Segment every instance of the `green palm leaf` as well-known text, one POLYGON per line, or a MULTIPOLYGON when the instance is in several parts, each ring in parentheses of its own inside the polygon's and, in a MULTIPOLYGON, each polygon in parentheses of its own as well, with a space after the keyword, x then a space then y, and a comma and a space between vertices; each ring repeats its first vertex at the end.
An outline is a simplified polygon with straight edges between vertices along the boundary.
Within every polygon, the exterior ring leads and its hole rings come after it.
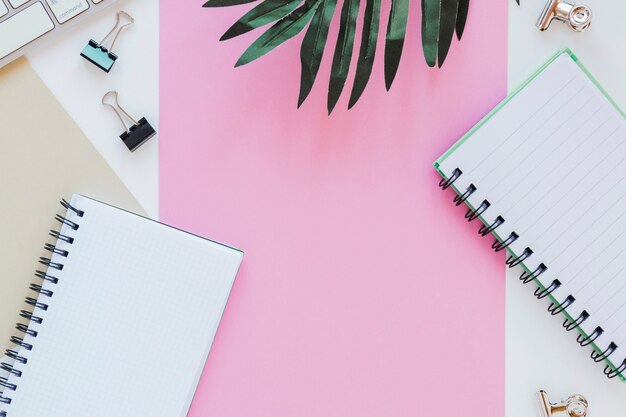
POLYGON ((456 32, 458 40, 461 40, 465 27, 469 10, 469 6, 470 0, 460 0, 458 8, 456 26, 456 32))
POLYGON ((329 115, 332 112, 342 92, 348 73, 353 51, 356 28, 356 22, 359 10, 360 0, 344 0, 340 20, 340 25, 339 32, 332 63, 327 106, 329 115))
POLYGON ((422 0, 422 45, 425 58, 428 65, 432 67, 438 64, 440 68, 443 64, 448 54, 455 31, 459 37, 463 32, 469 8, 469 0, 422 0))
POLYGON ((264 55, 286 41, 300 33, 311 19, 320 3, 319 0, 310 1, 306 0, 304 4, 295 10, 272 26, 257 39, 242 55, 237 62, 235 66, 239 66, 244 65, 264 55))
POLYGON ((211 8, 216 7, 225 7, 237 5, 246 4, 254 2, 259 0, 210 0, 203 4, 203 7, 211 8))
POLYGON ((459 0, 441 0, 440 22, 439 29, 438 52, 438 64, 440 68, 446 59, 454 34, 457 22, 457 15, 459 4, 459 0))
MULTIPOLYGON (((235 66, 244 65, 266 54, 278 46, 297 35, 309 25, 300 48, 301 78, 298 106, 299 108, 309 95, 317 78, 327 39, 330 25, 336 9, 337 0, 265 0, 248 11, 224 33, 221 40, 230 39, 268 24, 274 23, 244 51, 235 66)), ((344 89, 352 59, 360 3, 364 1, 366 5, 362 29, 362 35, 355 77, 347 108, 352 108, 363 94, 372 73, 379 31, 381 0, 342 0, 339 31, 332 61, 327 104, 329 115, 333 111, 344 89)), ((425 60, 430 67, 443 65, 448 55, 455 34, 460 41, 466 28, 471 0, 420 0, 422 12, 421 30, 422 34, 422 48, 425 60)), ((384 61, 385 87, 389 90, 396 76, 402 56, 411 0, 392 0, 386 29, 384 61)), ((203 7, 223 7, 251 3, 259 0, 208 0, 203 7)), ((521 0, 515 0, 519 6, 521 0)))
POLYGON ((387 28, 385 50, 385 79, 386 89, 389 90, 397 73, 404 43, 408 18, 409 6, 409 0, 392 0, 387 28))
POLYGON ((438 46, 440 15, 440 4, 441 0, 422 0, 422 47, 425 59, 430 68, 436 65, 438 46))
POLYGON ((221 41, 233 38, 240 35, 262 26, 276 21, 283 18, 294 10, 301 2, 301 0, 266 0, 253 8, 227 30, 220 39, 221 41))
POLYGON ((355 78, 349 102, 348 109, 352 108, 357 102, 364 90, 369 80, 373 66, 375 56, 379 25, 381 0, 367 0, 366 5, 361 43, 357 65, 355 78))
POLYGON ((299 108, 309 94, 312 88, 318 72, 326 43, 329 28, 336 6, 336 0, 322 0, 321 4, 317 9, 303 41, 300 54, 301 60, 301 76, 300 91, 298 103, 299 108))

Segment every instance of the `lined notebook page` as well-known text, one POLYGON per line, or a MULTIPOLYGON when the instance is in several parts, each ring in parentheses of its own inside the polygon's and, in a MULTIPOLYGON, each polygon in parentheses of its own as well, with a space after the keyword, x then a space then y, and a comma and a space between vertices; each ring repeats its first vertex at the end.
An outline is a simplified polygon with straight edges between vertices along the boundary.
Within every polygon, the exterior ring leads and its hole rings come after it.
POLYGON ((534 253, 523 263, 532 272, 542 263, 549 268, 538 278, 546 288, 557 279, 562 285, 552 294, 561 303, 571 294, 576 300, 567 310, 575 319, 584 309, 592 316, 580 326, 589 335, 599 326, 604 332, 595 343, 604 350, 613 340, 619 347, 611 358, 618 367, 626 356, 626 124, 623 116, 568 54, 564 53, 559 57, 473 133, 453 152, 440 161, 439 169, 449 178, 457 168, 463 172, 453 185, 462 194, 472 183, 477 189, 468 200, 472 207, 479 207, 485 199, 491 204, 482 217, 489 225, 500 215, 505 221, 495 232, 503 241, 513 232, 520 236, 510 247, 510 251, 519 256, 529 247, 534 253))
POLYGON ((30 325, 39 335, 26 338, 33 346, 32 351, 20 351, 29 363, 16 367, 23 372, 22 377, 10 379, 18 386, 16 392, 6 392, 13 400, 7 410, 9 417, 61 416, 66 417, 183 417, 187 413, 242 258, 241 252, 81 196, 74 196, 70 204, 86 213, 81 218, 69 209, 67 217, 80 226, 77 231, 63 225, 62 233, 74 237, 74 244, 59 242, 56 248, 69 251, 67 258, 55 254, 53 261, 65 264, 60 272, 49 267, 49 273, 59 278, 58 284, 44 284, 55 294, 50 298, 40 295, 39 300, 49 305, 48 311, 35 310, 44 323, 30 325))

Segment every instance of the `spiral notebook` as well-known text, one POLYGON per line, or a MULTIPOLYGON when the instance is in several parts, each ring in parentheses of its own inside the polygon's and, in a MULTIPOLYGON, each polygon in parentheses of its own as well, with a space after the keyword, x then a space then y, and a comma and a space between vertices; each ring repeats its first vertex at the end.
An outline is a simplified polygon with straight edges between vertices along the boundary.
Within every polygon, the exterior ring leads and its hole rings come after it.
POLYGON ((458 205, 465 203, 470 207, 465 216, 469 221, 480 219, 483 224, 479 231, 482 236, 493 234, 496 239, 492 247, 497 251, 508 250, 507 264, 511 267, 521 266, 523 270, 521 282, 538 284, 534 294, 539 299, 549 297, 552 302, 549 313, 566 315, 563 326, 567 331, 578 330, 578 344, 592 347, 592 360, 606 362, 604 372, 608 377, 625 379, 626 373, 626 122, 624 115, 568 48, 558 53, 536 73, 481 121, 434 164, 443 178, 439 184, 443 188, 453 187, 457 194, 453 201, 458 205))
MULTIPOLYGON (((10 236, 0 252, 0 262, 2 269, 0 276, 0 356, 10 346, 9 341, 15 330, 16 312, 20 311, 25 297, 29 295, 28 287, 24 283, 25 277, 32 276, 33 260, 42 254, 42 231, 51 228, 54 219, 44 213, 53 213, 58 209, 57 198, 77 192, 124 207, 136 213, 144 214, 142 207, 33 70, 25 58, 21 58, 0 69, 0 179, 0 191, 4 204, 0 204, 0 218, 12 220, 2 222, 1 230, 4 236, 10 236)), ((20 318, 25 324, 27 319, 20 318)))
POLYGON ((64 209, 56 218, 61 228, 50 232, 54 240, 44 246, 51 256, 39 260, 38 281, 30 286, 32 293, 20 315, 30 319, 29 325, 18 324, 12 344, 0 366, 4 374, 0 378, 0 417, 62 416, 67 417, 181 417, 186 416, 242 258, 242 252, 139 216, 80 195, 74 195, 70 202, 62 201, 64 209))

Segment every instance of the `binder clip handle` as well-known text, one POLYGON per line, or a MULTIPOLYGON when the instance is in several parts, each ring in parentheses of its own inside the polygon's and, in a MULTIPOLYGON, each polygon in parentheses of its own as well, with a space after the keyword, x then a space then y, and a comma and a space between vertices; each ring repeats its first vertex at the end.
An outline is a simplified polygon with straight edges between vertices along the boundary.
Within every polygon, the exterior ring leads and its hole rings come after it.
POLYGON ((116 15, 116 22, 114 27, 110 31, 98 44, 102 46, 115 32, 110 48, 107 50, 112 53, 115 44, 119 36, 124 29, 134 23, 134 18, 124 11, 118 11, 116 15), (126 23, 122 23, 122 18, 126 18, 126 23))
POLYGON ((118 91, 109 91, 103 96, 102 100, 102 104, 109 107, 114 111, 121 123, 125 131, 129 131, 130 127, 127 126, 122 115, 123 114, 135 125, 139 123, 126 111, 120 106, 118 99, 118 91), (110 97, 114 98, 114 104, 107 102, 110 97))

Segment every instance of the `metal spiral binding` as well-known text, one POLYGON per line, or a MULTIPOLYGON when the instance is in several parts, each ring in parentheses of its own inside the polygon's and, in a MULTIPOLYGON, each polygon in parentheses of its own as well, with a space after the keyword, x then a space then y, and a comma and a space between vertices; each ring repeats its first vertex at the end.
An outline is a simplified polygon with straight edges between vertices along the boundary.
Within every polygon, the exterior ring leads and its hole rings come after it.
POLYGON ((462 175, 462 171, 458 168, 453 171, 453 172, 452 176, 448 179, 447 180, 443 179, 439 182, 439 186, 444 190, 448 188, 450 186, 462 175))
POLYGON ((610 379, 612 379, 619 375, 622 375, 626 370, 626 359, 624 359, 624 360, 620 366, 615 369, 613 369, 608 365, 605 367, 604 372, 606 376, 610 379))
POLYGON ((567 331, 571 331, 578 327, 590 317, 589 313, 585 310, 579 315, 579 316, 576 320, 572 321, 567 320, 567 319, 564 321, 563 326, 566 330, 567 331))
POLYGON ((532 248, 531 250, 528 246, 519 257, 515 257, 511 255, 507 260, 506 263, 510 268, 512 268, 520 264, 532 255, 533 253, 532 248))
MULTIPOLYGON (((15 327, 23 336, 12 336, 10 342, 16 347, 6 350, 5 354, 15 362, 11 364, 4 362, 0 363, 0 370, 8 373, 10 377, 21 378, 24 372, 18 368, 28 363, 28 358, 19 352, 22 350, 31 351, 34 347, 32 343, 26 342, 27 338, 36 338, 38 334, 33 325, 41 325, 44 319, 36 314, 36 310, 46 311, 49 306, 43 299, 55 296, 52 290, 45 288, 41 284, 31 283, 29 289, 38 295, 34 297, 25 297, 25 303, 33 307, 33 312, 21 309, 20 317, 27 319, 30 324, 17 323, 15 327)), ((0 404, 10 404, 12 400, 7 393, 18 389, 18 383, 9 382, 9 378, 0 377, 0 404)), ((53 270, 61 271, 65 265, 59 262, 54 262, 51 258, 41 257, 39 263, 48 267, 48 271, 53 270)), ((35 276, 47 283, 57 285, 59 278, 37 269, 35 276)), ((69 251, 60 249, 51 244, 45 244, 44 249, 55 255, 65 258, 69 256, 69 251)), ((74 241, 74 237, 63 234, 55 230, 50 230, 50 236, 71 245, 74 241)), ((79 224, 63 216, 57 215, 55 219, 75 231, 79 229, 79 224)), ((66 210, 74 212, 79 217, 84 217, 84 211, 77 209, 63 199, 60 203, 66 210)), ((0 417, 7 417, 7 412, 0 409, 0 417)))
POLYGON ((527 284, 537 278, 547 270, 547 267, 542 262, 533 272, 529 273, 525 271, 522 274, 519 279, 523 282, 521 283, 527 284))
POLYGON ((483 237, 491 233, 495 230, 501 225, 505 223, 504 217, 498 216, 490 226, 481 225, 481 226, 478 233, 483 237))
POLYGON ((544 289, 542 289, 539 287, 534 291, 534 295, 540 300, 551 294, 562 285, 560 281, 556 278, 549 286, 544 289))
POLYGON ((589 346, 592 343, 599 337, 604 333, 604 330, 599 326, 594 329, 594 330, 591 334, 587 336, 583 336, 582 334, 577 337, 577 342, 583 347, 589 346))
POLYGON ((469 209, 465 214, 465 218, 470 222, 474 220, 484 213, 490 206, 491 205, 489 201, 485 200, 484 200, 478 208, 474 210, 469 209))
POLYGON ((2 362, 0 365, 0 369, 12 375, 19 377, 22 375, 22 372, 13 368, 13 365, 6 363, 2 362))
POLYGON ((596 350, 592 351, 591 357, 596 363, 604 361, 614 353, 618 346, 613 342, 611 342, 611 343, 607 349, 601 353, 597 353, 596 350))
POLYGON ((464 202, 477 190, 476 186, 473 185, 475 184, 470 184, 465 192, 461 195, 457 195, 454 197, 454 201, 456 205, 457 206, 461 205, 464 202))
MULTIPOLYGON (((562 303, 552 302, 547 311, 554 316, 564 312, 577 301, 573 295, 569 295, 562 303)), ((524 285, 533 281, 549 269, 544 263, 540 263, 538 267, 532 272, 524 271, 519 278, 524 285)), ((465 218, 470 222, 478 218, 490 208, 491 204, 486 198, 476 209, 469 208, 465 214, 465 218)), ((530 247, 526 247, 521 255, 517 256, 511 255, 507 258, 506 263, 510 268, 520 265, 534 254, 530 247)), ((580 327, 591 315, 585 310, 574 320, 567 319, 562 323, 566 331, 571 331, 580 327)), ((595 348, 590 357, 596 362, 601 362, 608 359, 619 347, 612 341, 605 351, 598 353, 595 348)), ((502 251, 519 239, 519 235, 515 232, 511 232, 509 236, 501 242, 497 238, 491 247, 496 252, 502 251)), ((605 332, 599 325, 589 336, 578 335, 577 342, 584 347, 589 346, 605 332)), ((540 300, 550 295, 563 284, 556 278, 549 286, 543 289, 539 287, 534 291, 535 297, 540 300)), ((493 232, 506 221, 504 217, 499 216, 489 225, 482 224, 478 232, 483 237, 493 232)), ((446 190, 462 176, 463 172, 460 168, 456 168, 448 179, 440 179, 439 186, 442 190, 446 190)), ((626 358, 620 366, 614 369, 609 364, 605 368, 604 373, 609 378, 626 375, 626 358)), ((473 183, 461 194, 457 193, 453 200, 456 206, 460 205, 476 192, 477 188, 473 183)))
POLYGON ((574 303, 576 299, 571 295, 569 295, 564 302, 560 303, 561 304, 552 303, 548 309, 548 310, 553 316, 563 312, 572 304, 574 303))

